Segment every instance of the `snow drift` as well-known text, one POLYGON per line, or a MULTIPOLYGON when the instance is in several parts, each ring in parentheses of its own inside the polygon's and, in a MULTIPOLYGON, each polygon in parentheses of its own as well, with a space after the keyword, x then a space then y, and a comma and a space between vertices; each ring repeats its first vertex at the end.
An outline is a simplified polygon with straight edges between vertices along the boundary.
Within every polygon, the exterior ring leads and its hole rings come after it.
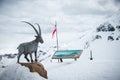
POLYGON ((28 68, 25 67, 20 65, 21 64, 13 64, 9 65, 9 66, 4 69, 6 70, 3 70, 0 74, 0 80, 44 80, 44 78, 39 76, 39 74, 35 73, 31 73, 28 68))

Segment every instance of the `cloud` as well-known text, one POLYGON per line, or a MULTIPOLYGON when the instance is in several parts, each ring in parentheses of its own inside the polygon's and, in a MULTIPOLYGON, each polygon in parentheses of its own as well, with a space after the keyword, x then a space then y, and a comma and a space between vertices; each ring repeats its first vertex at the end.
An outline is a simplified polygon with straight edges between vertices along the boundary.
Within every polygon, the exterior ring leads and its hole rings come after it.
POLYGON ((117 7, 115 3, 117 1, 113 0, 97 0, 98 4, 100 4, 100 6, 101 6, 105 9, 110 11, 114 11, 113 12, 119 9, 119 7, 117 7))
MULTIPOLYGON (((7 42, 10 43, 14 37, 15 41, 17 39, 22 41, 25 37, 29 35, 30 36, 35 35, 35 30, 34 32, 33 28, 26 24, 21 22, 22 21, 27 21, 33 24, 34 25, 34 23, 39 23, 41 27, 43 35, 44 34, 48 33, 50 34, 54 28, 55 20, 57 21, 58 33, 58 34, 62 32, 79 32, 84 30, 93 28, 97 26, 104 20, 105 16, 115 12, 119 7, 115 5, 118 4, 118 1, 108 0, 0 0, 0 30, 1 34, 0 35, 1 39, 0 40, 3 44, 7 42), (18 37, 20 38, 16 38, 16 36, 18 37), (19 37, 22 36, 24 37, 19 37)), ((37 25, 35 25, 36 29, 37 27, 37 25)), ((2 44, 0 47, 3 47, 2 44)), ((14 45, 14 42, 13 43, 14 45)))
MULTIPOLYGON (((54 12, 52 9, 53 13, 52 11, 51 13, 49 7, 52 5, 48 5, 48 1, 45 1, 43 0, 39 2, 39 0, 33 1, 31 0, 23 0, 19 2, 17 2, 18 4, 17 3, 16 5, 16 0, 11 0, 12 2, 9 3, 9 2, 9 0, 6 0, 0 4, 4 4, 3 5, 0 9, 1 10, 0 13, 0 18, 3 18, 0 21, 1 24, 0 25, 1 26, 0 30, 4 31, 8 30, 9 31, 7 32, 12 31, 16 28, 17 29, 16 27, 19 27, 18 30, 19 32, 20 30, 20 27, 21 29, 22 31, 23 29, 21 27, 24 27, 20 25, 22 24, 21 21, 26 20, 24 21, 28 21, 32 23, 37 23, 35 22, 39 23, 44 26, 45 24, 45 27, 47 23, 47 26, 50 22, 50 16, 51 18, 54 14, 54 12), (13 28, 13 30, 10 29, 13 28), (7 1, 8 1, 7 3, 6 1, 7 1), (32 3, 30 2, 32 1, 32 3), (6 27, 3 27, 4 26, 6 27)), ((15 29, 14 33, 16 31, 15 29)))
MULTIPOLYGON (((58 0, 0 0, 0 4, 2 4, 0 8, 0 19, 1 17, 0 24, 0 31, 4 32, 13 33, 28 33, 26 32, 31 33, 31 27, 29 31, 29 27, 25 24, 21 23, 21 21, 28 21, 34 24, 36 22, 40 24, 42 29, 43 29, 42 31, 46 33, 51 32, 54 27, 54 23, 56 19, 57 20, 59 29, 63 30, 64 27, 64 31, 67 30, 69 30, 69 28, 72 28, 76 30, 80 25, 85 26, 82 28, 86 27, 86 24, 90 24, 93 25, 96 20, 100 21, 102 17, 103 19, 103 16, 113 13, 118 7, 114 6, 112 1, 108 0, 74 0, 66 0, 62 1, 58 0), (94 20, 93 18, 94 15, 94 20)), ((119 1, 115 1, 116 3, 119 1)))
POLYGON ((80 1, 82 0, 78 0, 76 1, 72 1, 63 6, 63 12, 64 10, 65 14, 74 15, 107 15, 112 13, 118 10, 118 6, 117 8, 113 3, 113 1, 109 0, 93 0, 95 1, 91 0, 84 0, 80 1))
POLYGON ((120 5, 120 0, 112 0, 116 3, 119 3, 120 5))
POLYGON ((117 6, 120 10, 120 0, 113 0, 113 1, 116 7, 117 6))

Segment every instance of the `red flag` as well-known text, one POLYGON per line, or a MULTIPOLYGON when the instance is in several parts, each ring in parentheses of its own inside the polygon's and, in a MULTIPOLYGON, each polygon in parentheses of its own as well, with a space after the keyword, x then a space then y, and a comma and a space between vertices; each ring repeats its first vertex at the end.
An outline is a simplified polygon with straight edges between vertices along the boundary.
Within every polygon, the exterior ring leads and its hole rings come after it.
POLYGON ((52 33, 52 38, 53 38, 56 31, 57 31, 56 26, 57 26, 55 22, 55 27, 52 33))

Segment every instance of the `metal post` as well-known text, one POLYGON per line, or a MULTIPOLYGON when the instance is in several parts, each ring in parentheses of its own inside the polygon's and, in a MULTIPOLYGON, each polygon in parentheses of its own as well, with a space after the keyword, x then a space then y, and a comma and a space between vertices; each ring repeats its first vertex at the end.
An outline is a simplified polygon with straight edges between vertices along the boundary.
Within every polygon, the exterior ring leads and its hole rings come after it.
POLYGON ((93 60, 92 54, 92 50, 90 50, 90 60, 93 60))
POLYGON ((57 52, 59 50, 58 43, 58 35, 57 26, 57 22, 55 22, 56 28, 56 38, 57 48, 57 52))

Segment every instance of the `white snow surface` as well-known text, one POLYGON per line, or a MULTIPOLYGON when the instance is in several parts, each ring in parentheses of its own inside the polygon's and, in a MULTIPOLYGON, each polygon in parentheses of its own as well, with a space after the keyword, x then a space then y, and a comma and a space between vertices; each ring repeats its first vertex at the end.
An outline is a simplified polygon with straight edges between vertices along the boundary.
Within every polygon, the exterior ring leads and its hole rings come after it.
POLYGON ((43 79, 40 75, 39 77, 39 74, 35 73, 30 73, 29 69, 25 67, 20 65, 21 64, 12 64, 7 67, 6 68, 6 69, 1 72, 0 76, 0 80, 44 80, 44 77, 43 79))
MULTIPOLYGON (((55 51, 54 45, 55 47, 56 42, 55 38, 53 39, 51 39, 51 34, 46 34, 42 35, 44 36, 45 43, 41 45, 40 44, 39 50, 45 51, 47 53, 44 55, 41 54, 38 60, 42 60, 42 62, 41 62, 44 66, 48 73, 48 80, 120 80, 120 40, 108 41, 107 38, 109 36, 112 34, 112 35, 115 40, 117 36, 120 35, 120 31, 110 32, 101 32, 97 33, 93 30, 86 30, 88 31, 80 32, 68 32, 60 33, 58 34, 59 38, 59 49, 61 50, 66 49, 64 50, 75 49, 82 49, 83 51, 83 52, 79 59, 77 59, 77 61, 72 60, 74 59, 63 59, 63 61, 62 63, 57 60, 52 60, 51 58, 55 51), (102 37, 102 39, 97 39, 95 40, 93 39, 95 35, 101 35, 102 37), (92 49, 93 59, 94 60, 90 60, 90 52, 92 49), (87 41, 88 48, 85 48, 86 44, 87 41)), ((10 59, 6 58, 2 58, 2 59, 0 62, 0 80, 44 80, 44 78, 40 76, 36 73, 35 72, 33 73, 29 72, 29 69, 16 63, 17 59, 18 58, 10 59), (5 66, 5 68, 1 67, 4 66, 5 66)), ((21 41, 19 40, 17 41, 12 41, 12 47, 14 47, 10 49, 13 50, 13 48, 17 47, 16 44, 21 41), (13 43, 15 43, 15 47, 14 45, 13 43)), ((23 55, 20 60, 21 62, 25 62, 27 61, 23 58, 25 57, 23 55)), ((2 55, 6 50, 7 48, 3 49, 2 50, 2 55)), ((21 40, 28 41, 30 40, 25 40, 24 38, 21 40)), ((17 49, 14 49, 15 53, 17 53, 16 50, 17 49)), ((6 44, 9 47, 11 47, 10 45, 6 44)), ((16 35, 17 39, 19 39, 21 38, 18 38, 16 35)))
MULTIPOLYGON (((66 48, 67 49, 83 49, 83 52, 80 58, 76 61, 75 61, 72 59, 63 59, 64 62, 62 63, 58 62, 58 60, 51 60, 52 54, 54 54, 55 51, 54 48, 50 48, 50 50, 45 55, 41 55, 39 59, 44 59, 42 62, 42 63, 47 71, 48 73, 48 80, 120 80, 120 58, 119 54, 120 50, 120 42, 119 40, 109 41, 107 40, 107 36, 112 33, 106 32, 108 33, 99 33, 91 32, 87 34, 85 33, 84 32, 82 36, 86 34, 87 35, 82 38, 79 38, 80 36, 77 37, 75 36, 73 37, 75 41, 71 41, 69 37, 68 42, 66 36, 72 33, 66 33, 65 38, 62 39, 66 41, 61 43, 66 45, 60 46, 60 49, 66 48), (102 39, 92 41, 92 37, 90 40, 90 35, 93 34, 93 36, 96 34, 102 35, 102 39), (84 44, 87 41, 89 41, 89 47, 86 49, 84 49, 84 44), (93 56, 93 60, 89 60, 90 56, 90 50, 92 50, 93 56), (50 56, 49 58, 47 57, 50 56)), ((41 80, 45 79, 41 77, 36 73, 30 73, 28 69, 26 67, 18 65, 16 62, 17 59, 16 58, 12 59, 3 58, 1 62, 2 64, 0 65, 4 65, 7 67, 5 68, 0 68, 0 80, 41 80)), ((26 62, 22 55, 21 60, 21 62, 26 62)), ((116 36, 118 32, 116 33, 114 33, 114 37, 116 36)), ((48 46, 43 46, 45 47, 40 47, 43 48, 48 46)), ((45 51, 45 49, 44 48, 43 50, 45 51)), ((75 34, 74 34, 72 35, 77 35, 75 34)), ((48 50, 47 48, 46 49, 47 50, 48 50)))

